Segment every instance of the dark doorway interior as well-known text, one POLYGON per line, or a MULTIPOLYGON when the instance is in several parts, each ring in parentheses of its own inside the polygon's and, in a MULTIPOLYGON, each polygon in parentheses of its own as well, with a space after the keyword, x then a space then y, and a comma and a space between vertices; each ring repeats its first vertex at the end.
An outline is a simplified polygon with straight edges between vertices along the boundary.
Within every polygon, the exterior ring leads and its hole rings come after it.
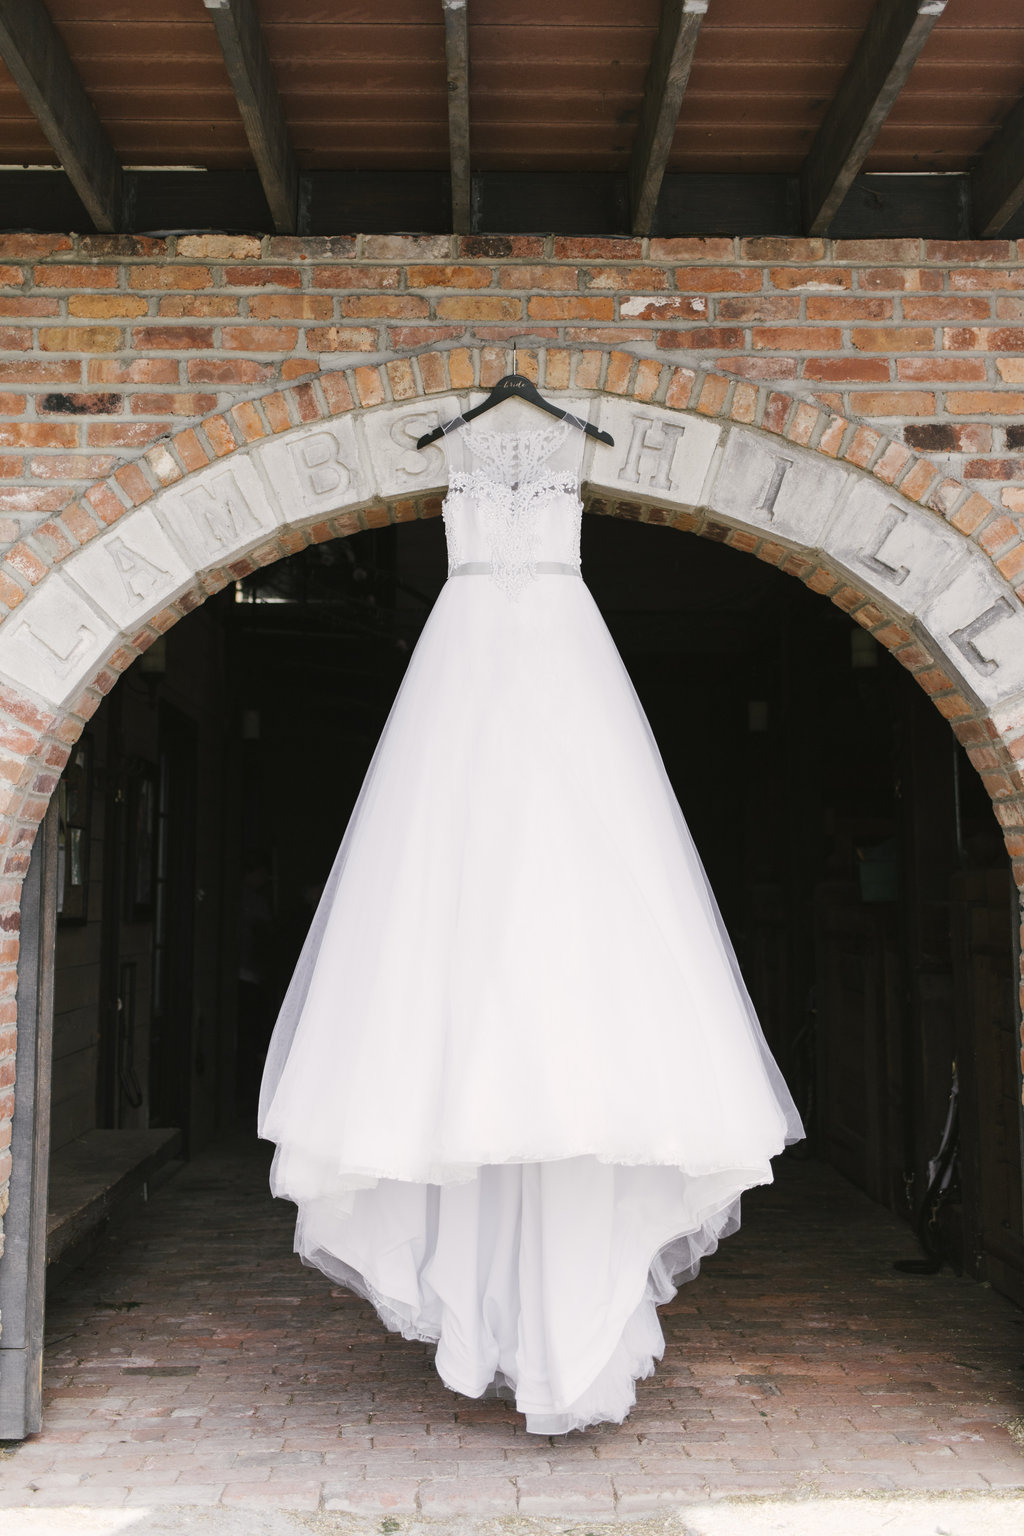
MULTIPOLYGON (((795 1155, 825 1158, 862 1190, 915 1224, 926 1250, 1024 1300, 1014 932, 1016 904, 999 828, 978 777, 930 701, 881 647, 839 610, 789 577, 724 545, 618 519, 585 519, 584 572, 640 695, 717 895, 771 1044, 804 1110, 810 1140, 795 1155)), ((89 728, 95 741, 90 919, 65 923, 59 941, 55 1126, 67 1145, 91 1126, 178 1128, 187 1153, 232 1123, 251 1126, 265 1039, 412 648, 446 573, 442 524, 437 520, 363 533, 307 550, 230 588, 170 633, 163 653, 119 685, 89 728), (126 1098, 126 1061, 143 1096, 137 1107, 126 1098)))

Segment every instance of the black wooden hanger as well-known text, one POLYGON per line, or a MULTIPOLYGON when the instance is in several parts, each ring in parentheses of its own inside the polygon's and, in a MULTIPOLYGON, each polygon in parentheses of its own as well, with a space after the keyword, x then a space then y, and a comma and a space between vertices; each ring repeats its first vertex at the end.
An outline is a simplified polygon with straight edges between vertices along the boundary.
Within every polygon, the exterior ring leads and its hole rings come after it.
POLYGON ((521 398, 558 418, 567 421, 595 439, 609 445, 614 445, 614 438, 607 432, 599 429, 591 423, 582 421, 567 410, 555 405, 544 398, 528 378, 516 372, 516 350, 513 346, 513 371, 499 380, 482 403, 449 422, 435 428, 418 439, 415 447, 422 448, 436 441, 450 429, 459 426, 509 399, 521 398))

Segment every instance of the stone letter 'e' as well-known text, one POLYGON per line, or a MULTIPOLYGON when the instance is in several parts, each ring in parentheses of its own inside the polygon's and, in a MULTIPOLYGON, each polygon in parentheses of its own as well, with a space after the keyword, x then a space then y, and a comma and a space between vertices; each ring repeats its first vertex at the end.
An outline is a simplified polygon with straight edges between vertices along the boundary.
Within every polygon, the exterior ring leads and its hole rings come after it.
POLYGON ((299 474, 306 481, 305 500, 318 501, 326 496, 345 491, 351 480, 351 473, 340 457, 340 444, 332 432, 318 432, 307 437, 293 448, 293 454, 299 474))
POLYGON ((1001 597, 972 621, 951 634, 950 638, 967 660, 983 675, 990 675, 998 669, 999 663, 991 657, 986 657, 975 643, 976 637, 1003 618, 1013 615, 1013 607, 1007 598, 1001 597))
POLYGON ((669 491, 671 487, 671 475, 676 449, 686 429, 684 425, 656 421, 654 417, 638 415, 633 418, 631 440, 627 454, 619 472, 619 478, 640 486, 642 472, 645 477, 643 483, 656 490, 669 491))
POLYGON ((127 597, 133 602, 144 600, 162 581, 170 580, 170 573, 146 559, 139 552, 128 547, 120 537, 108 535, 102 546, 109 555, 122 583, 127 597))
POLYGON ((872 549, 863 551, 860 557, 864 565, 876 573, 886 578, 894 585, 901 585, 910 574, 907 566, 893 566, 882 557, 882 552, 886 543, 896 528, 906 517, 906 513, 896 505, 891 503, 888 516, 872 549))
POLYGON ((259 532, 261 524, 254 514, 235 476, 229 472, 216 478, 212 489, 200 485, 182 493, 182 498, 192 517, 198 536, 212 554, 233 549, 245 539, 259 532))

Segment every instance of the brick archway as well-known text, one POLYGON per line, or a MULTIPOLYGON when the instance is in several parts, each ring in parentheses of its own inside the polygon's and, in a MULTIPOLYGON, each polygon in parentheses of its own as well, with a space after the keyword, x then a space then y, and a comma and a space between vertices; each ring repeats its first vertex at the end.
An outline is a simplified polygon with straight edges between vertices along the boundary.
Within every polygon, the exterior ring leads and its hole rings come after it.
MULTIPOLYGON (((509 369, 510 354, 493 347, 431 351, 346 370, 257 396, 157 444, 9 551, 0 574, 0 930, 0 1073, 13 1066, 20 891, 33 838, 74 740, 122 672, 162 633, 227 583, 315 542, 438 513, 446 475, 442 451, 416 452, 415 438, 509 369)), ((549 396, 562 396, 612 432, 615 448, 589 443, 583 476, 590 509, 672 526, 724 542, 780 567, 838 605, 888 648, 927 692, 967 750, 993 798, 1019 888, 1024 888, 1024 546, 1016 524, 990 502, 875 430, 761 385, 613 350, 577 352, 552 348, 518 356, 549 396)), ((13 1100, 9 1085, 0 1098, 0 1148, 6 1146, 13 1100)), ((10 1157, 0 1149, 0 1210, 10 1157)))

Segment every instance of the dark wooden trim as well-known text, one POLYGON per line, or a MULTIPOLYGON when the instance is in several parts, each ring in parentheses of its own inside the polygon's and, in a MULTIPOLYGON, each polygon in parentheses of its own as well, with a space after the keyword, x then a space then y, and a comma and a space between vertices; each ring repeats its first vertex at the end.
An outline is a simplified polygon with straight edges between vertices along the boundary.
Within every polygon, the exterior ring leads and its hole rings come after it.
POLYGON ((1009 222, 1024 203, 1024 98, 1012 110, 1001 128, 986 147, 971 176, 972 199, 976 231, 978 238, 991 238, 1004 233, 1009 222))
MULTIPOLYGON (((628 184, 626 174, 484 172, 473 175, 473 233, 499 238, 522 233, 625 236, 629 231, 628 184)), ((300 175, 300 235, 319 236, 405 232, 444 234, 451 230, 448 171, 411 172, 325 171, 300 175)), ((652 231, 655 236, 793 236, 801 234, 800 189, 796 174, 666 174, 652 231)), ((125 235, 127 252, 134 233, 157 235, 196 232, 269 233, 274 228, 256 171, 163 171, 125 172, 126 193, 135 214, 125 235)), ((962 175, 863 175, 856 178, 829 231, 836 238, 914 237, 956 240, 971 237, 971 177, 962 175)), ((0 230, 62 232, 86 227, 85 210, 63 171, 0 170, 0 230)), ((1003 228, 1005 238, 1024 237, 1024 206, 1003 228)))
POLYGON ((123 171, 66 48, 42 0, 0 0, 0 55, 52 147, 95 228, 107 232, 123 227, 123 171))
POLYGON ((647 77, 630 167, 630 224, 633 234, 644 235, 651 232, 686 87, 700 31, 710 0, 662 0, 659 28, 647 77))
POLYGON ((811 235, 826 234, 936 22, 945 8, 946 0, 878 0, 849 67, 819 129, 801 170, 801 188, 806 232, 811 235))
POLYGON ((281 103, 261 27, 252 0, 202 0, 212 20, 274 226, 279 233, 294 233, 297 227, 298 197, 298 171, 281 103))
POLYGON ((469 62, 467 0, 442 0, 445 30, 446 65, 447 75, 452 227, 456 233, 469 233, 471 226, 471 185, 469 123, 469 62))

